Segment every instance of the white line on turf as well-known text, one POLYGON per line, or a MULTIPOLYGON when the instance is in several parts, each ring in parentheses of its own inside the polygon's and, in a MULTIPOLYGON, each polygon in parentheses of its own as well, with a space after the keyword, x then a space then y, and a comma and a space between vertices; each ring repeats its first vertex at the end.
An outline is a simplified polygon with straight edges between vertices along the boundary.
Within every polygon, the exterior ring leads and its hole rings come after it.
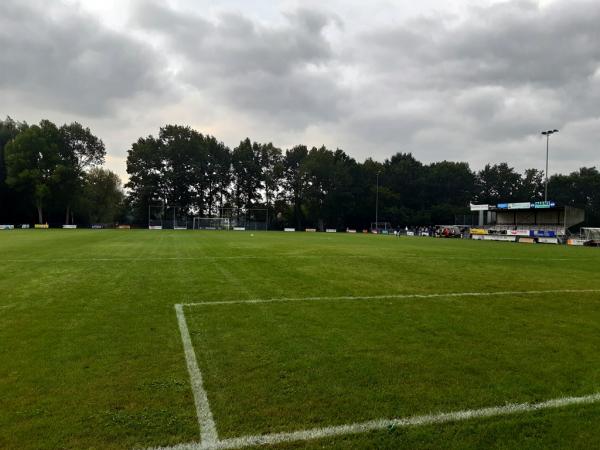
POLYGON ((200 433, 203 445, 213 444, 218 441, 218 436, 213 416, 209 404, 207 395, 203 385, 203 379, 197 363, 195 352, 193 348, 182 305, 175 305, 176 312, 184 349, 187 366, 190 377, 199 425, 200 429, 200 433))
POLYGON ((219 440, 216 425, 212 414, 186 321, 183 306, 192 306, 249 303, 264 303, 275 302, 333 300, 354 300, 453 297, 561 293, 591 293, 600 292, 600 289, 586 289, 582 290, 564 289, 562 290, 549 290, 480 292, 421 294, 404 294, 373 296, 310 297, 302 298, 256 299, 246 300, 206 302, 182 304, 176 304, 175 308, 183 344, 187 366, 191 381, 200 431, 201 441, 170 446, 153 448, 148 450, 203 450, 234 449, 262 445, 272 445, 280 443, 317 439, 342 435, 362 433, 394 427, 409 427, 460 421, 475 418, 485 418, 578 404, 593 403, 600 401, 600 393, 579 397, 564 397, 539 403, 524 403, 419 416, 395 419, 383 419, 351 424, 287 432, 245 436, 219 440))
POLYGON ((184 306, 205 306, 216 305, 239 304, 254 304, 280 302, 322 301, 333 300, 370 300, 393 299, 420 299, 437 298, 460 297, 474 297, 497 296, 522 295, 538 295, 549 294, 572 293, 600 293, 600 289, 560 289, 558 290, 540 290, 518 291, 501 291, 479 292, 454 292, 442 293, 420 294, 396 294, 373 296, 348 296, 326 297, 310 297, 288 298, 256 299, 215 301, 195 302, 181 304, 184 306))
POLYGON ((4 262, 11 263, 42 263, 115 262, 165 261, 210 260, 240 260, 275 259, 279 258, 288 259, 310 259, 335 258, 378 259, 403 260, 408 258, 423 259, 456 260, 467 260, 476 262, 481 260, 496 261, 529 261, 533 262, 540 261, 570 261, 575 262, 593 260, 597 258, 529 258, 507 257, 487 257, 455 256, 433 255, 417 255, 413 254, 395 255, 354 255, 334 254, 312 255, 275 255, 242 255, 220 256, 211 256, 207 255, 192 257, 144 257, 130 258, 124 257, 120 258, 108 257, 104 258, 100 257, 96 258, 25 258, 3 259, 4 262))
POLYGON ((462 421, 479 418, 489 418, 575 405, 596 403, 600 401, 600 392, 591 395, 576 397, 563 397, 538 403, 513 403, 500 406, 424 415, 393 419, 382 419, 352 424, 310 429, 288 432, 259 435, 252 435, 235 438, 220 440, 214 442, 188 443, 163 447, 156 447, 150 450, 209 450, 232 449, 263 445, 272 445, 289 442, 310 440, 396 428, 405 428, 462 421))

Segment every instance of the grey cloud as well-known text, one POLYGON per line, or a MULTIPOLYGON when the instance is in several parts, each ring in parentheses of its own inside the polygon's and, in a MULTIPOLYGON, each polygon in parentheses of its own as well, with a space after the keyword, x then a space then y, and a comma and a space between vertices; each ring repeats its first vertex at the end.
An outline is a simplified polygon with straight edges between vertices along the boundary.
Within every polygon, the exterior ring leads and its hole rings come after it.
POLYGON ((154 54, 144 45, 127 36, 105 28, 91 16, 85 14, 75 7, 61 3, 36 5, 14 0, 2 1, 0 19, 0 89, 10 89, 12 95, 18 93, 26 102, 89 115, 99 115, 111 109, 111 102, 130 98, 144 92, 158 93, 164 86, 159 79, 159 68, 154 54))
POLYGON ((287 23, 276 26, 267 26, 257 23, 238 13, 221 14, 216 22, 212 22, 200 16, 191 15, 156 4, 146 5, 139 10, 137 25, 148 33, 160 33, 170 51, 183 58, 182 81, 205 91, 216 101, 224 102, 230 106, 271 120, 274 125, 283 124, 287 127, 301 129, 316 120, 330 120, 338 115, 342 98, 341 89, 327 68, 335 57, 332 49, 324 34, 325 28, 331 24, 340 25, 339 19, 316 11, 301 9, 285 15, 287 23))
MULTIPOLYGON (((523 156, 537 149, 531 146, 531 139, 546 127, 563 127, 586 118, 599 116, 600 82, 598 71, 600 64, 600 5, 596 2, 561 2, 542 8, 532 1, 517 1, 472 9, 466 20, 456 23, 442 16, 418 19, 362 34, 345 54, 347 62, 371 77, 372 81, 361 88, 364 94, 379 101, 361 101, 354 107, 361 110, 361 117, 344 126, 348 133, 358 134, 358 129, 375 130, 376 142, 386 145, 386 140, 402 143, 403 148, 434 157, 473 160, 474 152, 492 161, 516 155, 522 156, 511 162, 518 165, 535 159, 523 156), (432 106, 426 114, 402 113, 403 105, 419 101, 432 106), (388 111, 387 118, 378 118, 372 126, 357 127, 355 121, 367 123, 379 115, 381 110, 388 111)), ((586 158, 586 152, 572 152, 586 158)), ((392 150, 395 146, 387 143, 387 148, 392 150)))
POLYGON ((304 8, 282 14, 268 23, 239 11, 208 16, 195 2, 187 1, 187 11, 173 6, 184 3, 134 0, 131 17, 126 30, 113 32, 76 8, 57 3, 11 0, 3 2, 0 20, 0 97, 30 101, 32 112, 41 104, 56 110, 96 115, 106 121, 106 132, 119 137, 111 128, 135 129, 134 134, 153 133, 163 123, 178 119, 225 132, 218 136, 232 146, 246 135, 319 145, 319 139, 333 147, 342 147, 358 160, 372 155, 382 159, 397 151, 410 151, 425 162, 442 159, 467 160, 476 168, 488 162, 507 161, 521 169, 538 163, 543 146, 538 131, 549 127, 562 129, 554 144, 556 168, 566 172, 580 165, 597 165, 597 127, 600 115, 600 3, 577 0, 556 1, 541 9, 535 1, 512 1, 474 8, 460 20, 444 13, 408 20, 392 16, 385 27, 375 22, 373 11, 382 5, 361 2, 359 6, 339 13, 346 21, 317 9, 304 8), (151 92, 151 102, 158 102, 160 93, 180 94, 163 109, 150 111, 136 95, 151 92), (123 117, 112 123, 112 105, 123 117), (361 20, 348 16, 361 10, 361 20), (360 30, 347 24, 361 22, 360 30), (138 41, 146 37, 152 46, 138 41))
POLYGON ((201 16, 174 10, 166 6, 151 2, 142 4, 138 10, 137 24, 147 31, 161 33, 168 43, 171 51, 181 54, 187 58, 190 65, 196 65, 217 75, 224 76, 256 71, 278 74, 286 73, 301 65, 323 63, 331 58, 332 50, 322 33, 324 28, 335 19, 316 12, 302 9, 286 15, 289 23, 283 26, 267 26, 261 25, 238 13, 222 13, 217 22, 211 22, 201 16))
POLYGON ((600 63, 600 26, 600 3, 565 2, 541 10, 533 1, 518 1, 473 9, 468 21, 457 25, 451 25, 442 20, 416 20, 397 27, 374 31, 366 34, 363 46, 356 57, 371 64, 384 73, 390 71, 408 83, 418 80, 421 87, 425 81, 436 88, 461 87, 483 84, 510 86, 528 84, 552 87, 583 81, 594 73, 600 63), (409 69, 403 74, 397 74, 404 68, 409 69))
POLYGON ((339 144, 359 158, 403 149, 431 158, 472 159, 475 152, 491 160, 524 153, 532 136, 544 127, 563 127, 576 120, 597 114, 597 104, 600 99, 600 77, 594 75, 600 66, 600 31, 600 6, 590 3, 568 2, 541 9, 532 1, 519 1, 472 9, 463 23, 444 16, 425 17, 356 35, 343 27, 339 19, 320 12, 301 10, 287 15, 284 25, 266 26, 239 13, 222 15, 215 21, 155 5, 142 11, 138 25, 149 33, 159 32, 167 44, 167 48, 184 59, 182 80, 206 92, 213 101, 255 118, 258 123, 273 130, 290 129, 299 132, 310 126, 328 130, 344 139, 339 144), (332 24, 343 37, 333 47, 325 31, 332 24), (353 70, 362 81, 355 85, 345 82, 343 74, 353 70))

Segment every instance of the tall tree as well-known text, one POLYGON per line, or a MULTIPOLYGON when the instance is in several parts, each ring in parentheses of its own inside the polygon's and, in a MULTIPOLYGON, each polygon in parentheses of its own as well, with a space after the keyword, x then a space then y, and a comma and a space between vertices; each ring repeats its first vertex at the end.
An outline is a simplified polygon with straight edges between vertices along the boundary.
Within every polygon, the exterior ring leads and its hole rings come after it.
POLYGON ((544 172, 536 169, 526 169, 522 176, 519 188, 519 198, 526 201, 528 200, 532 201, 543 200, 544 196, 544 172))
POLYGON ((297 227, 301 227, 304 219, 304 215, 302 209, 304 199, 304 195, 307 187, 307 179, 305 169, 303 164, 308 154, 308 150, 306 146, 298 145, 286 151, 283 161, 283 178, 282 183, 285 194, 284 197, 291 203, 292 209, 292 221, 297 227))
POLYGON ((567 175, 553 175, 549 180, 548 191, 549 189, 549 198, 561 204, 567 205, 584 209, 586 213, 586 225, 596 226, 600 225, 600 172, 594 167, 584 167, 567 175))
POLYGON ((60 142, 59 149, 63 163, 57 169, 57 177, 60 181, 57 187, 58 193, 65 207, 65 223, 69 225, 73 204, 81 194, 84 181, 85 171, 93 167, 103 164, 106 152, 103 142, 91 132, 89 128, 85 128, 77 122, 60 126, 59 132, 60 142))
POLYGON ((355 161, 340 149, 332 151, 323 146, 319 148, 312 148, 304 160, 302 169, 306 178, 305 203, 307 215, 311 222, 319 228, 340 228, 347 224, 350 211, 354 210, 356 203, 356 192, 354 188, 354 174, 355 161))
POLYGON ((266 216, 267 226, 269 221, 269 210, 274 193, 276 193, 278 186, 283 175, 283 168, 282 153, 281 149, 274 147, 272 143, 261 145, 261 175, 264 185, 266 207, 267 211, 266 216))
POLYGON ((18 122, 9 117, 0 121, 0 223, 9 223, 14 220, 17 220, 17 211, 22 209, 23 206, 13 189, 6 184, 7 173, 5 157, 5 146, 21 132, 27 128, 27 124, 18 122))
POLYGON ((234 190, 234 204, 238 210, 251 208, 254 202, 260 198, 259 190, 261 186, 262 173, 261 168, 261 145, 257 143, 252 143, 249 138, 246 138, 232 151, 232 163, 234 190))
POLYGON ((119 176, 109 170, 98 167, 94 167, 86 173, 83 191, 83 203, 87 214, 87 218, 90 224, 97 223, 113 224, 117 220, 123 206, 124 196, 119 176))
POLYGON ((229 195, 229 189, 232 181, 231 166, 231 153, 229 148, 212 136, 205 136, 205 144, 208 157, 206 167, 198 176, 202 176, 206 178, 206 203, 207 207, 206 211, 200 209, 200 214, 217 215, 228 199, 229 195))
POLYGON ((178 207, 187 214, 192 211, 194 204, 199 204, 202 210, 204 206, 205 186, 205 172, 208 157, 204 143, 203 135, 189 127, 185 127, 174 125, 168 125, 160 129, 159 138, 159 152, 162 157, 161 169, 163 178, 163 187, 165 191, 167 204, 178 207))
POLYGON ((43 223, 43 211, 44 205, 56 188, 57 184, 60 180, 60 174, 65 166, 65 161, 61 159, 60 148, 61 141, 58 128, 52 123, 44 120, 37 126, 31 126, 19 134, 5 146, 5 152, 7 175, 7 184, 33 199, 37 212, 38 223, 43 223))
POLYGON ((495 203, 505 201, 518 201, 521 182, 521 175, 506 163, 492 165, 488 164, 477 175, 477 182, 478 186, 477 201, 484 203, 495 203))
POLYGON ((129 202, 133 210, 134 218, 137 222, 146 222, 149 220, 148 213, 148 205, 154 201, 166 201, 167 195, 167 191, 163 175, 164 173, 164 164, 161 151, 161 143, 151 135, 146 138, 139 138, 128 151, 127 162, 127 172, 129 175, 129 180, 126 185, 129 190, 129 202))
POLYGON ((320 230, 325 227, 326 212, 325 208, 327 199, 333 186, 334 156, 332 152, 323 146, 319 148, 313 147, 309 152, 302 164, 302 169, 306 177, 305 202, 307 217, 310 221, 312 226, 317 226, 320 230))

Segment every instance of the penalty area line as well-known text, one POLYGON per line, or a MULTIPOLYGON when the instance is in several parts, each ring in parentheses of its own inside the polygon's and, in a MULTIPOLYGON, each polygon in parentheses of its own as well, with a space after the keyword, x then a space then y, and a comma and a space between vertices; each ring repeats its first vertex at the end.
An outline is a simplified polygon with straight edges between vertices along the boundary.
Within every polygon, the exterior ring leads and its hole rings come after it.
POLYGON ((176 312, 185 355, 186 362, 191 382, 192 389, 201 437, 203 445, 208 445, 218 441, 218 436, 215 422, 210 407, 206 391, 203 385, 203 379, 199 368, 189 332, 182 305, 175 305, 176 312))
POLYGON ((558 289, 554 290, 505 291, 475 292, 456 292, 421 294, 395 294, 372 296, 343 296, 321 297, 317 296, 313 297, 298 297, 262 299, 231 300, 182 303, 181 306, 191 307, 198 306, 225 305, 232 304, 254 304, 284 302, 319 301, 340 300, 373 300, 396 299, 418 299, 441 298, 464 297, 483 297, 498 296, 521 295, 538 295, 568 293, 600 293, 600 289, 558 289))
POLYGON ((543 290, 447 293, 419 294, 398 294, 375 296, 351 296, 257 299, 178 304, 174 305, 179 327, 196 410, 200 434, 200 442, 193 442, 161 447, 151 447, 146 450, 201 450, 234 449, 252 446, 271 445, 288 442, 312 440, 342 435, 364 433, 394 427, 400 428, 452 422, 478 418, 492 417, 577 404, 594 403, 600 401, 600 393, 579 397, 564 397, 539 403, 514 403, 501 406, 408 417, 395 419, 381 419, 357 423, 287 432, 244 436, 236 438, 219 439, 215 421, 212 413, 185 316, 184 306, 201 306, 231 304, 308 301, 346 300, 402 299, 425 298, 494 296, 509 295, 528 295, 556 293, 599 293, 600 289, 563 289, 561 290, 543 290))
POLYGON ((154 447, 147 450, 207 450, 236 449, 253 446, 270 445, 301 441, 306 441, 344 435, 359 434, 387 429, 415 427, 464 421, 474 419, 490 418, 564 407, 574 405, 592 404, 600 401, 600 392, 586 396, 572 397, 563 397, 538 403, 512 403, 501 406, 472 409, 443 413, 423 415, 394 419, 382 419, 345 425, 309 429, 290 432, 243 436, 238 438, 232 438, 211 442, 185 443, 172 446, 154 447))

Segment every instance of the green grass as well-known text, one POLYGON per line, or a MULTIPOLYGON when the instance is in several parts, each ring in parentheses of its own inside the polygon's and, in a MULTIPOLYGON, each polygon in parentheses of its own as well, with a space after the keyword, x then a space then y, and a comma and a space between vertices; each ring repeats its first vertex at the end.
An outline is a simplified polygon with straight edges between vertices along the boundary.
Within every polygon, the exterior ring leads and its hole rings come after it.
MULTIPOLYGON (((0 232, 0 449, 110 448, 122 449, 174 444, 199 440, 197 419, 173 304, 178 303, 259 298, 362 296, 425 293, 550 290, 555 289, 600 289, 600 253, 598 249, 469 241, 338 234, 169 231, 19 230, 0 232)), ((220 436, 225 438, 435 412, 500 405, 507 402, 540 401, 567 395, 584 395, 600 391, 600 293, 558 294, 301 302, 196 306, 184 308, 190 332, 220 436)), ((409 429, 400 429, 281 445, 276 448, 594 448, 600 441, 600 405, 594 404, 504 417, 409 429)))

